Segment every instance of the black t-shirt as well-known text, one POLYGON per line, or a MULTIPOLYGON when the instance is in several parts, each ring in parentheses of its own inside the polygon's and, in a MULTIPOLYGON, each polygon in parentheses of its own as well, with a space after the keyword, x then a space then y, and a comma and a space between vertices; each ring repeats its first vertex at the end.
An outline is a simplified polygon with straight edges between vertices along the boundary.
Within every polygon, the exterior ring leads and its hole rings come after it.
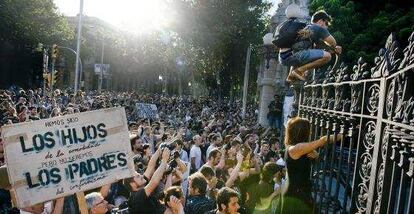
POLYGON ((147 196, 144 188, 140 188, 137 192, 132 192, 128 202, 129 212, 131 214, 160 214, 164 212, 162 205, 158 202, 157 198, 153 197, 152 195, 148 196, 147 196))

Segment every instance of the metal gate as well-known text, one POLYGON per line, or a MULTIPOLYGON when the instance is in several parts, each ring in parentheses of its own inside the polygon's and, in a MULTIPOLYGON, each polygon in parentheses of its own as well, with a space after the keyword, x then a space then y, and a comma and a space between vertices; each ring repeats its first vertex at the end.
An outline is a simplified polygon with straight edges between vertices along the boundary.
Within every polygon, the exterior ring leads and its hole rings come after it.
POLYGON ((328 68, 326 71, 316 70, 311 82, 296 88, 296 104, 299 116, 309 119, 312 125, 312 141, 324 135, 336 135, 340 132, 344 136, 343 140, 334 144, 330 143, 319 151, 320 155, 319 160, 313 165, 311 177, 313 184, 313 195, 318 213, 414 213, 414 207, 414 69, 414 33, 412 33, 405 49, 401 50, 393 33, 388 37, 385 47, 379 51, 379 55, 375 59, 375 66, 371 68, 360 58, 357 64, 351 68, 344 64, 335 69, 328 68))

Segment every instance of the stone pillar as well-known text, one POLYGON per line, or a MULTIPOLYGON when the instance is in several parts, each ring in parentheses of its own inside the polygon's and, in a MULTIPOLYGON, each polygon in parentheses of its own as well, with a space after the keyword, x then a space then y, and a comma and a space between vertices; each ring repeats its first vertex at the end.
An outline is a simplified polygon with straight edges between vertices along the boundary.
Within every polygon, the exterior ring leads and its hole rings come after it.
MULTIPOLYGON (((271 59, 269 63, 269 69, 266 69, 266 54, 265 56, 259 72, 257 81, 260 93, 259 108, 259 114, 258 123, 264 127, 268 127, 268 122, 267 118, 268 108, 269 103, 272 101, 275 94, 279 94, 282 98, 286 89, 285 81, 287 74, 287 67, 280 65, 277 59, 277 54, 275 50, 271 55, 271 59)), ((272 22, 270 27, 269 32, 274 33, 277 26, 281 23, 286 20, 285 10, 289 4, 295 3, 299 5, 303 13, 304 20, 309 19, 308 0, 282 0, 278 7, 276 13, 272 16, 271 21, 272 22)))
POLYGON ((274 58, 269 61, 269 69, 266 68, 266 60, 264 60, 261 66, 263 76, 259 79, 260 94, 259 115, 259 121, 258 121, 262 126, 266 127, 269 125, 267 120, 268 108, 269 103, 271 102, 275 93, 274 80, 275 80, 276 72, 277 62, 274 58))

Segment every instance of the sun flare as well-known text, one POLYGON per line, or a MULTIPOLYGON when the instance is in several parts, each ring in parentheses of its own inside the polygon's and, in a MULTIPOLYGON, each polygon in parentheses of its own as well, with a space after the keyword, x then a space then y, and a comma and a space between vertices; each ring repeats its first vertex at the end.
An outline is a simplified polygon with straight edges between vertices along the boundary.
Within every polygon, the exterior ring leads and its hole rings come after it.
POLYGON ((154 30, 162 28, 168 25, 167 10, 165 2, 167 0, 84 0, 84 14, 86 15, 100 18, 123 30, 140 34, 150 32, 154 30))
POLYGON ((165 14, 165 5, 163 4, 163 0, 125 0, 121 1, 117 1, 116 5, 111 4, 105 5, 107 6, 106 11, 108 11, 107 16, 104 18, 118 27, 124 30, 136 33, 145 33, 155 29, 159 29, 167 24, 167 20, 165 14))

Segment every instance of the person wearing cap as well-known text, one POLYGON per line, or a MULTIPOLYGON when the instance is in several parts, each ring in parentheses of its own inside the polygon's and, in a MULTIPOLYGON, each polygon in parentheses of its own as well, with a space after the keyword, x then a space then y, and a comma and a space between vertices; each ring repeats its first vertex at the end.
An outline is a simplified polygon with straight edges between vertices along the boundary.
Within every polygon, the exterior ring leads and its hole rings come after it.
MULTIPOLYGON (((331 59, 331 53, 341 54, 342 50, 342 47, 337 45, 335 38, 328 32, 328 27, 332 21, 332 17, 323 10, 319 10, 313 14, 310 25, 308 25, 303 29, 299 31, 299 36, 298 41, 289 48, 281 48, 279 52, 279 60, 282 65, 292 66, 286 81, 290 82, 296 80, 305 81, 306 72, 310 70, 327 64, 331 59), (329 51, 316 48, 316 45, 324 44, 329 51)), ((300 13, 294 13, 292 11, 301 10, 293 6, 286 9, 286 14, 288 18, 302 18, 300 13)))

